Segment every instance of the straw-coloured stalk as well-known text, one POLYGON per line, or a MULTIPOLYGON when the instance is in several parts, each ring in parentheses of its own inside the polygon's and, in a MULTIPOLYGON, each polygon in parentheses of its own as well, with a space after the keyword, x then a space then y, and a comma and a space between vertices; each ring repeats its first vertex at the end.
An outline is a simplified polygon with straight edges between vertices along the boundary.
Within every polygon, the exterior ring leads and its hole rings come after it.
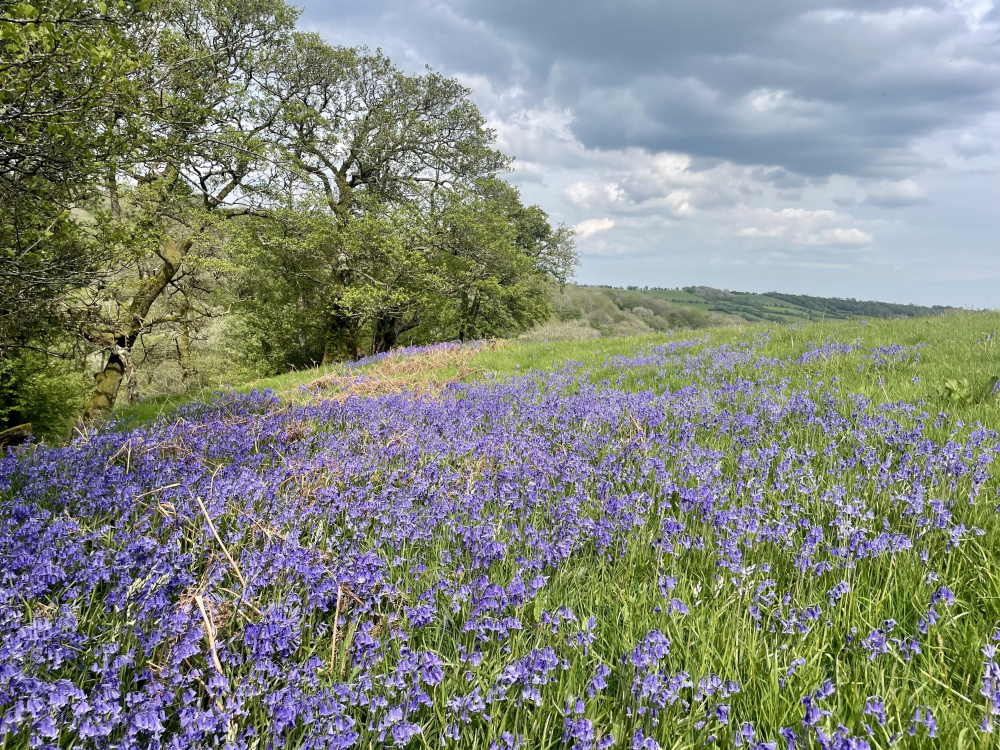
POLYGON ((233 557, 232 557, 217 531, 207 510, 200 497, 195 497, 196 500, 211 530, 214 537, 220 546, 225 556, 231 565, 242 585, 245 593, 247 592, 248 588, 246 581, 233 557))
POLYGON ((214 635, 214 627, 209 614, 205 606, 203 597, 199 594, 195 594, 194 599, 198 607, 203 619, 205 632, 212 658, 213 664, 218 673, 222 676, 223 672, 221 663, 219 659, 216 647, 214 635))
POLYGON ((339 616, 341 605, 342 586, 338 585, 332 640, 331 651, 331 676, 333 676, 335 669, 337 647, 338 627, 339 616))

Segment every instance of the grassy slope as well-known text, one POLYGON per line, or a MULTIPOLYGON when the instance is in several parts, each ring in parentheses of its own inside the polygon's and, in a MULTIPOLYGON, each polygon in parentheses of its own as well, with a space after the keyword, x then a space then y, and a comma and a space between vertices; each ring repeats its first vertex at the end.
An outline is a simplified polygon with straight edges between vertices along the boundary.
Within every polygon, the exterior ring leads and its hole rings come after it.
MULTIPOLYGON (((994 562, 1000 531, 993 510, 997 482, 993 479, 978 504, 967 511, 966 520, 988 530, 982 541, 967 541, 955 556, 942 552, 939 538, 932 551, 943 581, 963 583, 957 616, 949 615, 936 640, 913 665, 888 655, 878 663, 882 682, 874 685, 865 654, 849 653, 831 665, 821 659, 838 654, 844 626, 815 628, 788 652, 773 650, 775 639, 756 633, 747 617, 746 600, 733 595, 693 609, 679 628, 650 608, 658 575, 678 575, 682 582, 675 595, 689 602, 703 595, 691 589, 692 581, 711 581, 717 570, 713 556, 688 555, 683 561, 653 559, 648 553, 656 528, 636 530, 651 536, 615 557, 580 551, 574 563, 557 569, 533 605, 535 613, 567 605, 584 618, 594 614, 600 628, 594 651, 613 666, 652 628, 666 628, 679 658, 695 676, 711 670, 740 679, 744 691, 732 700, 734 716, 755 716, 761 726, 798 726, 801 710, 796 698, 835 671, 838 691, 827 705, 838 719, 859 709, 865 695, 878 692, 886 697, 892 719, 885 730, 877 729, 874 747, 887 747, 888 731, 902 731, 901 747, 992 747, 992 737, 973 730, 984 710, 978 697, 982 638, 1000 618, 1000 580, 994 562), (914 705, 932 704, 943 729, 941 744, 904 734, 914 705), (808 663, 796 674, 792 693, 779 693, 777 685, 793 655, 808 656, 808 663)), ((878 401, 928 399, 927 411, 945 410, 967 422, 1000 427, 997 397, 961 403, 936 392, 949 380, 968 381, 971 392, 982 391, 1000 370, 1000 346, 993 334, 1000 326, 1000 313, 963 313, 940 318, 859 323, 842 321, 800 326, 753 326, 678 334, 675 338, 704 338, 718 345, 770 333, 763 353, 776 358, 796 357, 810 344, 832 338, 846 344, 861 338, 862 348, 815 365, 789 365, 783 372, 793 385, 837 376, 844 392, 862 393, 878 401), (879 371, 857 367, 870 348, 888 344, 925 344, 918 361, 879 371)), ((631 355, 666 338, 660 335, 579 342, 513 343, 501 349, 478 352, 473 362, 480 369, 468 379, 502 377, 535 369, 552 370, 574 361, 592 369, 591 380, 599 381, 621 374, 603 366, 610 356, 631 355)), ((838 620, 860 623, 862 634, 890 617, 912 630, 925 569, 912 553, 888 564, 861 562, 851 574, 850 610, 838 610, 838 620)), ((553 709, 546 709, 544 725, 537 724, 528 710, 503 716, 501 725, 532 733, 532 747, 559 748, 563 721, 553 709)), ((628 694, 628 683, 618 677, 606 695, 593 700, 590 714, 622 737, 620 707, 628 694)), ((635 390, 677 388, 686 382, 659 378, 655 368, 630 368, 615 387, 635 390)), ((297 386, 322 374, 314 370, 254 384, 276 387, 285 397, 300 397, 297 386)), ((413 646, 447 651, 453 644, 442 626, 429 628, 414 636, 413 646)), ((459 365, 440 363, 411 375, 413 384, 429 379, 444 380, 459 374, 459 365)), ((581 696, 589 675, 578 668, 562 679, 567 690, 581 696)), ((530 629, 512 639, 515 657, 535 646, 538 631, 530 629)), ((824 588, 804 580, 795 601, 825 600, 824 588)), ((894 512, 886 492, 866 497, 875 513, 888 517, 894 512)), ((747 565, 771 564, 766 546, 747 546, 747 565)), ((785 558, 768 574, 779 580, 799 580, 785 558)), ((420 552, 434 567, 438 549, 418 550, 397 550, 403 557, 420 552)), ((794 432, 788 440, 799 449, 818 435, 794 432)), ((622 487, 646 487, 649 478, 622 476, 622 487)), ((444 694, 468 689, 460 680, 443 686, 444 694)), ((691 747, 689 729, 676 738, 676 747, 691 747)), ((945 440, 955 419, 933 434, 936 439, 945 440)), ((501 580, 509 561, 503 560, 494 572, 501 580)), ((489 739, 483 734, 475 747, 486 750, 489 739)), ((817 517, 816 521, 832 526, 833 518, 817 517)), ((380 365, 374 364, 366 372, 377 373, 380 365)), ((420 740, 418 747, 437 746, 420 740)), ((694 519, 689 531, 699 531, 694 519)))
MULTIPOLYGON (((934 319, 825 323, 791 327, 759 325, 682 334, 683 338, 706 337, 715 343, 733 342, 770 330, 766 353, 777 358, 800 355, 810 342, 836 338, 845 344, 861 338, 862 348, 818 365, 795 365, 786 369, 793 385, 837 376, 844 392, 864 393, 876 402, 899 399, 918 403, 923 398, 928 412, 947 411, 951 418, 927 434, 943 444, 959 421, 1000 429, 1000 397, 982 397, 991 379, 1000 373, 1000 347, 994 334, 1000 327, 1000 313, 962 313, 934 319), (891 344, 922 345, 919 364, 906 364, 879 374, 858 370, 859 361, 874 347, 891 344), (968 401, 942 396, 937 390, 949 380, 968 380, 974 397, 968 401)), ((992 501, 996 481, 966 521, 989 530, 980 543, 967 546, 941 569, 943 580, 960 583, 963 599, 959 613, 915 669, 897 656, 880 666, 881 684, 873 689, 867 660, 837 660, 838 693, 830 706, 839 721, 860 698, 857 691, 880 692, 897 718, 875 732, 871 747, 888 747, 890 732, 902 734, 901 747, 995 748, 992 735, 974 729, 983 711, 978 699, 982 638, 1000 618, 1000 579, 988 550, 996 549, 997 540, 992 501), (917 729, 917 739, 907 737, 914 704, 932 704, 942 728, 939 742, 928 739, 924 729, 917 729)), ((681 628, 667 631, 692 674, 703 674, 723 664, 741 679, 745 691, 734 700, 734 706, 749 707, 779 725, 799 727, 800 706, 778 687, 792 656, 803 655, 808 663, 794 677, 797 691, 811 689, 824 679, 829 665, 816 655, 837 654, 839 633, 819 627, 788 654, 773 650, 773 639, 757 634, 746 624, 745 602, 733 597, 691 611, 681 628)), ((710 555, 702 570, 690 558, 681 566, 665 563, 660 569, 636 551, 638 545, 618 560, 564 567, 554 574, 536 606, 550 609, 564 604, 596 617, 602 636, 595 648, 605 654, 621 654, 653 627, 663 627, 663 619, 649 612, 652 583, 663 573, 711 581, 716 569, 710 555)), ((913 555, 903 557, 887 575, 884 564, 860 564, 849 578, 855 597, 849 617, 865 624, 859 636, 891 618, 911 628, 925 571, 913 555)), ((664 337, 650 336, 599 341, 522 344, 481 355, 480 364, 498 375, 562 367, 568 360, 596 368, 591 379, 602 379, 601 365, 611 356, 633 354, 664 337)), ((681 387, 685 382, 659 382, 654 368, 633 370, 615 386, 637 390, 681 387)), ((796 578, 770 557, 748 551, 747 564, 775 564, 770 573, 780 581, 796 578)), ((869 508, 888 517, 895 510, 887 497, 870 501, 869 508)), ((604 721, 613 723, 617 715, 614 700, 605 707, 604 721)), ((689 737, 676 737, 676 747, 688 747, 689 737)), ((687 589, 678 596, 689 601, 698 595, 687 589)))
MULTIPOLYGON (((646 293, 654 297, 678 304, 699 306, 699 309, 710 310, 739 317, 750 322, 773 319, 765 316, 776 316, 789 323, 799 321, 806 322, 823 321, 827 316, 824 311, 818 311, 765 295, 754 295, 734 292, 735 296, 732 300, 713 300, 682 290, 651 290, 646 293)), ((830 314, 829 318, 842 318, 842 315, 830 314)))
MULTIPOLYGON (((618 339, 619 343, 586 339, 550 345, 536 341, 543 335, 565 336, 558 326, 551 332, 544 326, 531 337, 532 343, 519 342, 502 356, 482 355, 475 364, 476 371, 514 372, 516 366, 529 369, 538 363, 581 356, 591 363, 599 361, 595 352, 608 351, 623 353, 653 341, 663 341, 667 330, 692 327, 699 329, 734 326, 737 332, 746 330, 747 323, 779 327, 790 324, 829 322, 834 328, 807 329, 802 335, 824 338, 847 322, 843 311, 810 308, 766 295, 735 293, 734 299, 716 300, 688 292, 662 289, 636 290, 568 285, 556 304, 557 310, 563 305, 574 309, 570 322, 581 323, 593 335, 598 335, 591 328, 600 330, 606 337, 618 339), (652 318, 643 319, 631 313, 637 304, 655 310, 652 318), (687 313, 689 319, 667 320, 672 310, 687 313)), ((150 420, 196 398, 208 397, 215 389, 150 398, 137 405, 118 407, 116 416, 130 425, 150 420)), ((342 371, 337 365, 289 373, 231 385, 240 393, 269 388, 281 394, 290 394, 321 376, 342 371)), ((456 368, 434 368, 429 376, 454 377, 456 368)), ((836 300, 800 297, 815 306, 836 300)), ((726 340, 734 334, 715 331, 712 341, 726 340)), ((920 308, 925 315, 934 312, 929 308, 920 308)))
MULTIPOLYGON (((501 348, 480 351, 471 361, 472 374, 458 379, 470 381, 562 367, 568 360, 591 368, 598 367, 610 356, 634 354, 646 346, 672 339, 704 338, 715 344, 738 341, 758 332, 770 332, 769 356, 796 356, 805 351, 808 343, 833 338, 845 343, 860 339, 864 349, 892 343, 904 345, 928 344, 912 374, 920 379, 893 378, 880 385, 869 374, 857 374, 857 356, 848 355, 824 364, 824 373, 840 377, 843 387, 877 400, 927 400, 929 407, 953 410, 961 419, 979 419, 1000 426, 1000 411, 995 400, 976 405, 937 392, 950 380, 968 380, 972 390, 984 388, 991 377, 1000 375, 1000 350, 991 333, 1000 329, 1000 313, 957 312, 934 318, 857 321, 841 320, 791 325, 760 323, 667 335, 659 334, 560 342, 511 342, 501 348)), ((284 398, 299 397, 301 387, 327 374, 344 372, 340 366, 327 366, 234 385, 238 392, 271 389, 284 398)), ((211 395, 209 390, 119 408, 116 416, 131 425, 168 413, 177 405, 211 395)), ((456 379, 463 364, 437 363, 408 377, 416 385, 423 381, 456 379)), ((801 380, 811 375, 815 368, 801 366, 796 369, 801 380)), ((361 372, 378 372, 379 364, 362 367, 361 372)), ((687 383, 670 383, 672 389, 687 383)))
MULTIPOLYGON (((211 398, 216 389, 204 389, 175 395, 148 399, 134 405, 120 404, 115 411, 115 418, 129 426, 136 425, 170 413, 177 406, 199 399, 211 398)), ((325 375, 340 371, 340 367, 334 365, 286 373, 281 375, 235 384, 230 389, 240 393, 269 389, 281 395, 289 395, 295 392, 301 387, 325 375)))
MULTIPOLYGON (((936 391, 950 379, 969 379, 970 385, 984 387, 991 376, 1000 375, 1000 346, 995 338, 987 340, 994 331, 1000 331, 1000 313, 971 313, 961 312, 933 318, 856 321, 831 321, 790 326, 772 323, 752 324, 676 334, 668 338, 703 338, 715 344, 738 341, 758 332, 770 332, 770 343, 765 350, 771 357, 796 356, 805 351, 809 342, 822 342, 829 338, 848 343, 860 338, 863 348, 857 353, 824 363, 823 370, 826 375, 836 375, 845 390, 855 391, 877 400, 917 400, 922 398, 950 409, 958 408, 959 416, 968 419, 990 419, 997 425, 1000 412, 995 400, 976 406, 941 397, 936 391), (858 374, 857 364, 862 350, 895 343, 903 345, 928 344, 913 372, 920 379, 891 378, 881 385, 868 373, 858 374)), ((633 354, 645 346, 667 340, 662 334, 610 339, 544 343, 517 343, 501 350, 483 353, 476 361, 477 366, 496 373, 513 373, 533 369, 553 369, 568 360, 577 361, 589 367, 599 366, 608 356, 633 354)), ((802 381, 814 373, 816 367, 797 366, 798 376, 802 381)))

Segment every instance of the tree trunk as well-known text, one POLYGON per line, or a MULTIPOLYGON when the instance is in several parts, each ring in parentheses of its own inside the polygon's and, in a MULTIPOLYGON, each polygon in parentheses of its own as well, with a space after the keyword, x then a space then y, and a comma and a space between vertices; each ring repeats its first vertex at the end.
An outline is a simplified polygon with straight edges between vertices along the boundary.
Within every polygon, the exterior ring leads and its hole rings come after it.
POLYGON ((421 318, 419 310, 409 321, 405 321, 404 316, 400 314, 390 313, 379 315, 375 321, 372 346, 372 354, 386 352, 396 347, 398 339, 401 334, 418 326, 421 318))
POLYGON ((191 341, 190 324, 187 315, 187 310, 185 309, 180 322, 180 331, 176 341, 176 346, 181 373, 182 384, 187 387, 190 381, 198 372, 191 362, 191 341))
POLYGON ((306 298, 304 292, 300 289, 296 305, 296 309, 300 316, 298 328, 298 334, 299 356, 304 360, 308 359, 309 351, 309 342, 306 329, 302 322, 308 309, 306 298))
MULTIPOLYGON (((95 387, 82 418, 83 423, 93 423, 103 421, 114 407, 122 380, 128 378, 127 388, 130 392, 130 399, 138 396, 131 359, 132 348, 146 324, 150 309, 179 270, 182 259, 193 244, 193 237, 179 243, 170 237, 164 240, 159 254, 164 263, 156 273, 142 280, 128 308, 127 316, 123 326, 115 335, 112 343, 103 345, 111 352, 103 370, 95 375, 95 387)), ((95 336, 93 340, 100 340, 100 336, 95 336)))
POLYGON ((464 341, 476 338, 476 322, 479 312, 479 299, 476 295, 466 301, 465 308, 458 334, 458 339, 464 341))
POLYGON ((19 445, 25 442, 32 437, 32 425, 27 423, 1 430, 0 431, 0 449, 11 446, 19 445))
POLYGON ((113 408, 122 382, 126 375, 127 365, 121 354, 128 351, 130 347, 123 336, 118 343, 113 347, 105 367, 95 375, 95 388, 83 416, 83 422, 95 422, 102 421, 113 408))
POLYGON ((358 346, 358 324, 354 318, 338 311, 327 314, 326 329, 323 358, 321 364, 325 366, 336 362, 356 359, 363 355, 358 346))
POLYGON ((127 402, 130 404, 136 404, 139 400, 139 395, 137 378, 135 369, 131 354, 135 342, 126 349, 118 351, 119 358, 123 361, 126 387, 127 402))

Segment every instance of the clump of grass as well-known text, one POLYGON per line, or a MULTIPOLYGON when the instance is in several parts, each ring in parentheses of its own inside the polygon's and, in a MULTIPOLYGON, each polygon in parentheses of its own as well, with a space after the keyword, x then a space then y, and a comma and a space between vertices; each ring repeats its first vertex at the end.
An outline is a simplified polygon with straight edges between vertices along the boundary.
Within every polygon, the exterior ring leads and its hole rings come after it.
POLYGON ((449 384, 466 381, 474 375, 482 372, 482 368, 474 368, 471 363, 483 350, 496 351, 502 349, 505 341, 491 341, 469 345, 453 344, 431 347, 413 354, 404 351, 391 352, 369 364, 361 362, 350 368, 348 374, 330 374, 316 379, 300 390, 300 394, 318 394, 325 398, 345 399, 351 396, 369 397, 406 392, 416 396, 437 394, 449 384))

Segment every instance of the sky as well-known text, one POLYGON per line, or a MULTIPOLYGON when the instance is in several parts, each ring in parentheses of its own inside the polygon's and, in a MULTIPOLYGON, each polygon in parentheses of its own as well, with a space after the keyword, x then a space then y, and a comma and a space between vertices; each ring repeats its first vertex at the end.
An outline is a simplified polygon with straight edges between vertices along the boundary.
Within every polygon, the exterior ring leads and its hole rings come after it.
POLYGON ((989 0, 753 0, 296 0, 303 10, 301 25, 336 45, 380 47, 401 69, 416 74, 429 67, 463 82, 496 133, 498 148, 516 160, 508 179, 519 187, 523 199, 577 230, 579 283, 671 287, 703 285, 753 292, 767 291, 1000 309, 1000 7, 989 0))

